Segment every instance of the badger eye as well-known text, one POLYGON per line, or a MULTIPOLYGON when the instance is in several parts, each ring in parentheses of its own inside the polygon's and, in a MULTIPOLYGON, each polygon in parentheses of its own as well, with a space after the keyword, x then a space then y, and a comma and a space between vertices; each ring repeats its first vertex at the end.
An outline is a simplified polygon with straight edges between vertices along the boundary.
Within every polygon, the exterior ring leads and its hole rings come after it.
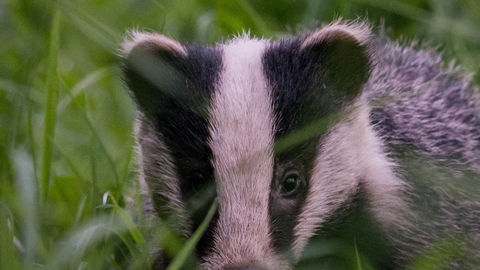
POLYGON ((195 171, 188 174, 186 178, 186 181, 192 184, 196 184, 201 183, 204 179, 204 175, 202 173, 198 172, 195 171))
POLYGON ((206 183, 208 179, 206 178, 204 174, 198 171, 193 171, 188 174, 184 182, 184 186, 186 190, 188 190, 190 196, 198 192, 206 183))
POLYGON ((281 183, 281 192, 285 195, 293 195, 297 190, 300 185, 300 177, 297 171, 288 171, 284 176, 281 183))

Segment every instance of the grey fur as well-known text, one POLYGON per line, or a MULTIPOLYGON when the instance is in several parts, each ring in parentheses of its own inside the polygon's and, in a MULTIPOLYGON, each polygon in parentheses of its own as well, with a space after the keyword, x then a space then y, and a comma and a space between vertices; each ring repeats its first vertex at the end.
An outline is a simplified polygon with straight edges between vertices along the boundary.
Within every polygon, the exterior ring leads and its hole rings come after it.
POLYGON ((434 256, 455 257, 448 265, 447 269, 477 269, 480 263, 480 100, 478 88, 471 85, 470 76, 465 75, 451 63, 447 66, 442 60, 442 55, 433 49, 422 46, 416 42, 401 45, 380 34, 371 43, 375 65, 362 97, 370 101, 375 128, 386 143, 390 155, 399 166, 398 173, 407 183, 405 198, 411 211, 408 217, 413 226, 400 228, 400 233, 393 235, 394 241, 404 256, 398 264, 406 264, 408 260, 422 254, 426 257, 432 256, 432 262, 439 259, 434 256), (436 250, 437 255, 433 252, 427 254, 425 250, 436 250))
POLYGON ((480 171, 480 100, 477 88, 472 88, 470 78, 461 74, 460 69, 451 63, 447 69, 444 68, 445 64, 442 60, 442 56, 433 49, 423 48, 415 43, 402 46, 389 40, 381 34, 373 40, 372 44, 375 66, 365 87, 365 94, 367 99, 373 101, 373 108, 380 106, 387 113, 392 129, 387 131, 389 140, 395 144, 403 144, 407 143, 416 146, 423 154, 446 161, 454 161, 480 171))

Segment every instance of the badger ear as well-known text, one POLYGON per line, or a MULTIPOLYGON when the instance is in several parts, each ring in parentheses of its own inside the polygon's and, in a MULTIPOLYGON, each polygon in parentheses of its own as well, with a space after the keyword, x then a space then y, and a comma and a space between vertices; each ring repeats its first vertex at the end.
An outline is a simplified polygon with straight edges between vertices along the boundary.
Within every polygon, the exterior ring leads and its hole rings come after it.
POLYGON ((365 83, 369 79, 371 64, 367 45, 371 32, 368 25, 359 23, 355 24, 347 24, 337 21, 314 32, 306 37, 301 45, 301 51, 309 58, 318 61, 319 70, 318 79, 323 82, 315 81, 311 82, 316 84, 325 85, 335 90, 331 95, 338 100, 348 101, 354 99, 359 93, 365 83))
POLYGON ((130 38, 123 43, 123 64, 124 78, 132 96, 141 111, 142 111, 148 116, 154 116, 154 115, 165 98, 174 97, 180 93, 185 88, 186 80, 182 67, 186 60, 187 54, 187 50, 179 43, 162 35, 156 34, 133 32, 130 38))

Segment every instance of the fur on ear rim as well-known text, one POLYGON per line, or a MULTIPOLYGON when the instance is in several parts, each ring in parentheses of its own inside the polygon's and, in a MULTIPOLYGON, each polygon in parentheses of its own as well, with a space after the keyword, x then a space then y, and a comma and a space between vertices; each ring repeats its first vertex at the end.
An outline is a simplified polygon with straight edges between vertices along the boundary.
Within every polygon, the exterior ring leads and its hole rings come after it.
POLYGON ((355 39, 359 45, 365 45, 371 36, 371 26, 364 22, 360 22, 356 21, 352 22, 347 22, 337 19, 337 20, 317 30, 308 36, 301 45, 301 49, 309 47, 343 36, 346 38, 350 37, 355 39))
POLYGON ((158 34, 154 33, 141 32, 134 30, 128 32, 125 40, 122 45, 122 53, 125 57, 131 52, 134 47, 141 45, 151 49, 159 49, 170 52, 178 56, 185 57, 187 56, 187 51, 185 47, 177 41, 169 38, 163 35, 158 34))

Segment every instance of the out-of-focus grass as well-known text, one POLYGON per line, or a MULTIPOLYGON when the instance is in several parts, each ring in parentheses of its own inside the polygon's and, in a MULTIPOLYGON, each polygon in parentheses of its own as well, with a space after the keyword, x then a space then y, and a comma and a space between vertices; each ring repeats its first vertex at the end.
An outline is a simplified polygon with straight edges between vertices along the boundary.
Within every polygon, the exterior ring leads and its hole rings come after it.
MULTIPOLYGON (((187 1, 170 0, 160 1, 115 1, 111 0, 33 1, 8 0, 0 3, 0 125, 0 269, 62 269, 66 268, 87 269, 133 269, 146 268, 151 261, 152 239, 168 239, 162 230, 155 232, 148 229, 149 220, 136 208, 138 219, 146 222, 135 223, 123 209, 129 199, 141 203, 142 198, 135 195, 136 157, 133 151, 132 125, 134 120, 133 105, 123 88, 118 61, 119 46, 127 29, 137 28, 157 31, 182 41, 215 42, 239 33, 244 29, 250 30, 253 35, 269 37, 293 32, 302 26, 312 27, 340 16, 347 19, 367 16, 377 25, 383 20, 394 38, 427 40, 445 51, 447 59, 458 59, 465 71, 479 73, 480 47, 480 4, 475 0, 458 1, 450 0, 442 1, 426 0, 390 1, 368 0, 346 1, 331 0, 269 1, 264 0, 208 1, 203 0, 187 1)), ((361 253, 353 265, 361 265, 361 253)), ((418 262, 419 268, 426 263, 418 262)))
POLYGON ((55 127, 56 123, 56 117, 59 86, 59 82, 57 70, 58 61, 60 26, 60 14, 57 8, 55 9, 51 29, 49 41, 49 45, 47 65, 46 84, 47 99, 45 109, 43 146, 40 185, 40 200, 46 200, 48 194, 50 183, 51 162, 55 127))

